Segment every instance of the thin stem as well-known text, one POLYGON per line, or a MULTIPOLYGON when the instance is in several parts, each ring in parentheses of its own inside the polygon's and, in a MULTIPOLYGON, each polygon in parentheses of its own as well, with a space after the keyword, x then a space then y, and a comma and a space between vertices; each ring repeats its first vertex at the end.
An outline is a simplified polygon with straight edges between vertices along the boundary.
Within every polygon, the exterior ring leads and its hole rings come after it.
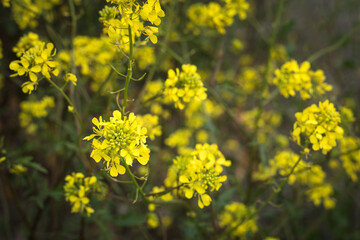
MULTIPOLYGON (((268 81, 270 68, 271 58, 271 52, 275 44, 277 35, 284 6, 284 0, 280 0, 276 13, 274 25, 274 28, 272 32, 271 37, 269 44, 268 54, 267 58, 261 87, 260 96, 260 101, 257 115, 255 119, 255 128, 252 137, 253 142, 257 142, 257 137, 259 129, 259 123, 265 105, 266 99, 264 99, 263 94, 266 88, 268 81)), ((252 148, 251 148, 249 164, 247 174, 247 190, 244 201, 247 204, 250 200, 252 188, 252 177, 255 157, 258 145, 254 144, 252 148)))
POLYGON ((310 63, 313 62, 324 55, 333 51, 334 51, 343 45, 347 40, 351 38, 354 33, 358 30, 360 26, 360 22, 353 27, 349 33, 345 35, 336 42, 335 43, 316 52, 307 59, 310 63))
POLYGON ((129 56, 128 67, 125 84, 124 91, 123 105, 121 110, 122 112, 122 116, 126 115, 125 114, 126 107, 127 103, 127 97, 129 84, 132 77, 132 69, 133 53, 133 49, 132 30, 130 24, 128 27, 129 41, 129 56))
POLYGON ((129 167, 126 162, 127 161, 123 161, 125 168, 131 179, 131 180, 135 186, 138 192, 139 192, 143 199, 146 203, 149 203, 149 201, 145 194, 144 193, 142 189, 139 185, 135 178, 134 174, 131 171, 129 167))

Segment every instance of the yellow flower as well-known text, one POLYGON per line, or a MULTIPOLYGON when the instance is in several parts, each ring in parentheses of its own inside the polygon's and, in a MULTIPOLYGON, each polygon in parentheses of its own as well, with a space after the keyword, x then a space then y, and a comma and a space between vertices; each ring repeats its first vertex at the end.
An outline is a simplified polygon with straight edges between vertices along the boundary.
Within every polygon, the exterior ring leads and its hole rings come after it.
POLYGON ((90 177, 86 177, 81 173, 73 173, 65 177, 66 182, 64 186, 65 196, 65 200, 69 202, 72 206, 71 213, 77 213, 77 212, 81 213, 86 212, 87 216, 89 216, 94 213, 94 209, 90 205, 90 196, 94 194, 101 196, 105 194, 104 188, 102 184, 98 182, 95 176, 90 177))
POLYGON ((67 82, 71 81, 76 87, 77 84, 77 77, 75 75, 71 73, 67 73, 65 77, 65 81, 67 82))
POLYGON ((336 110, 333 104, 327 100, 323 102, 319 102, 318 106, 314 104, 307 108, 302 112, 295 113, 295 116, 297 120, 294 124, 292 135, 294 140, 300 145, 302 141, 300 137, 302 133, 311 144, 312 142, 312 149, 316 151, 321 149, 323 154, 325 154, 329 151, 336 146, 336 140, 342 139, 344 130, 339 126, 341 122, 340 114, 336 110))
POLYGON ((206 88, 204 88, 200 76, 197 72, 197 66, 186 64, 182 66, 182 70, 180 73, 179 69, 173 70, 172 69, 168 71, 168 77, 165 82, 164 97, 164 101, 167 103, 174 103, 176 108, 184 109, 185 104, 189 103, 192 101, 204 101, 207 97, 206 93, 206 88))
POLYGON ((27 172, 27 168, 21 164, 16 164, 12 166, 9 171, 11 171, 9 172, 16 175, 20 175, 26 172, 27 172))
POLYGON ((255 211, 254 207, 246 207, 243 203, 237 202, 233 202, 227 205, 226 205, 224 210, 219 216, 219 225, 229 231, 231 230, 230 234, 235 237, 242 239, 247 239, 248 233, 252 234, 257 233, 258 229, 256 221, 256 217, 251 218, 247 219, 255 211))
POLYGON ((325 91, 331 91, 333 86, 324 83, 325 78, 324 74, 322 70, 318 70, 314 72, 310 70, 310 63, 306 61, 299 66, 295 60, 291 60, 282 65, 281 69, 275 69, 275 77, 272 82, 279 87, 280 92, 284 97, 295 96, 296 92, 300 93, 302 99, 307 99, 315 95, 321 95, 325 93, 325 91))
POLYGON ((168 175, 165 181, 165 185, 168 187, 173 187, 179 184, 185 184, 180 189, 182 195, 186 198, 190 199, 197 195, 198 199, 198 205, 201 209, 205 206, 209 206, 211 202, 211 198, 206 192, 217 191, 221 187, 223 182, 228 178, 224 175, 220 175, 223 171, 223 166, 230 166, 231 162, 225 159, 222 153, 218 149, 217 145, 201 144, 197 144, 195 149, 189 149, 175 159, 168 172, 168 175))
POLYGON ((96 162, 100 162, 103 158, 106 168, 112 177, 124 174, 125 170, 124 163, 128 165, 132 166, 134 158, 142 165, 146 165, 149 159, 149 150, 146 144, 146 137, 147 129, 141 126, 134 113, 130 113, 129 117, 124 116, 117 110, 113 112, 113 117, 110 117, 110 121, 103 121, 101 117, 97 118, 93 118, 92 122, 95 126, 93 129, 95 134, 85 137, 84 140, 89 140, 93 139, 92 144, 93 150, 90 155, 96 162))

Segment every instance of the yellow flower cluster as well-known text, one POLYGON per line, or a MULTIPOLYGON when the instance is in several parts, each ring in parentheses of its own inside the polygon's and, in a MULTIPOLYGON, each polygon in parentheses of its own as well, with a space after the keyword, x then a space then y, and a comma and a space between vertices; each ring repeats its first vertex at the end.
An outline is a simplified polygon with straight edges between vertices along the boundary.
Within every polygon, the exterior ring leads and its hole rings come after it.
POLYGON ((135 36, 140 37, 142 34, 148 37, 152 43, 157 44, 157 37, 155 33, 159 32, 157 27, 151 25, 145 26, 145 20, 157 26, 161 23, 161 18, 165 16, 165 14, 161 7, 159 0, 148 0, 143 4, 138 3, 136 0, 108 0, 106 1, 116 5, 116 8, 112 7, 105 7, 100 13, 100 21, 102 21, 104 25, 104 32, 106 32, 114 45, 121 47, 123 50, 127 51, 128 47, 129 37, 134 38, 135 36), (130 25, 132 32, 132 36, 129 36, 128 28, 130 25))
POLYGON ((168 77, 165 82, 164 95, 164 101, 167 103, 174 103, 176 108, 180 109, 184 109, 185 105, 186 104, 192 101, 201 101, 207 98, 206 92, 206 88, 205 88, 199 74, 197 72, 197 66, 187 64, 183 65, 181 73, 178 68, 176 71, 170 69, 168 72, 168 77))
POLYGON ((332 91, 332 86, 328 84, 324 83, 325 78, 324 74, 322 70, 312 71, 310 69, 310 63, 306 61, 299 66, 296 60, 291 60, 282 65, 281 69, 275 69, 275 77, 272 82, 279 87, 280 92, 284 97, 295 96, 296 92, 299 92, 302 99, 307 99, 315 95, 321 95, 328 91, 332 91))
POLYGON ((94 213, 94 209, 90 205, 90 197, 95 194, 100 196, 104 192, 101 185, 95 176, 90 177, 86 177, 81 173, 73 173, 65 177, 66 182, 64 186, 65 196, 65 200, 69 202, 72 206, 71 213, 81 213, 86 212, 87 216, 89 216, 94 213))
POLYGON ((340 148, 342 153, 345 153, 340 156, 340 158, 343 166, 347 174, 348 174, 352 181, 357 182, 358 178, 357 173, 360 172, 360 149, 359 151, 360 143, 360 139, 351 137, 345 137, 347 138, 343 138, 340 142, 340 148))
POLYGON ((223 113, 223 108, 214 102, 208 99, 207 99, 203 101, 191 101, 187 106, 184 113, 185 113, 186 121, 186 126, 192 129, 198 129, 202 127, 206 122, 209 117, 213 118, 217 117, 223 113))
POLYGON ((241 20, 245 19, 247 15, 249 8, 249 4, 244 0, 223 0, 225 5, 223 7, 218 3, 214 2, 210 2, 208 5, 204 4, 194 4, 189 7, 187 14, 190 20, 188 27, 196 34, 200 33, 199 27, 207 27, 215 29, 220 33, 223 34, 225 33, 225 28, 233 24, 235 14, 238 15, 241 20))
POLYGON ((26 131, 28 134, 32 134, 37 130, 37 126, 33 121, 34 118, 39 118, 46 117, 48 113, 48 108, 53 108, 55 105, 54 99, 53 97, 45 96, 42 100, 38 101, 24 101, 20 103, 20 107, 21 111, 19 115, 20 125, 21 127, 26 128, 26 131))
POLYGON ((310 142, 314 151, 317 151, 321 149, 323 154, 325 154, 329 151, 336 146, 336 140, 342 139, 344 130, 339 126, 341 122, 340 114, 336 110, 333 104, 327 100, 323 102, 319 102, 318 106, 314 104, 307 108, 302 112, 295 113, 295 116, 297 120, 294 124, 292 135, 293 139, 301 146, 301 139, 300 137, 302 133, 310 142))
MULTIPOLYGON (((74 40, 75 64, 79 68, 82 75, 89 77, 91 77, 93 81, 90 82, 90 86, 93 91, 97 91, 102 82, 104 82, 111 70, 109 63, 112 63, 115 59, 117 54, 113 46, 109 42, 109 38, 104 36, 100 37, 76 36, 74 40)), ((57 56, 57 60, 60 64, 62 70, 66 72, 71 70, 70 65, 71 61, 70 52, 66 51, 61 51, 57 56)))
POLYGON ((227 205, 226 205, 224 210, 219 216, 219 226, 225 228, 225 231, 231 231, 230 234, 238 239, 247 239, 248 234, 255 234, 258 230, 256 218, 252 218, 248 219, 255 211, 254 207, 248 207, 242 203, 238 202, 233 202, 227 205))
POLYGON ((181 129, 178 129, 174 132, 166 139, 165 140, 165 144, 170 147, 176 147, 181 148, 185 147, 189 145, 191 136, 192 136, 192 132, 190 129, 184 128, 185 129, 179 128, 181 129))
POLYGON ((149 114, 148 114, 141 116, 137 116, 137 118, 141 126, 145 127, 147 130, 147 134, 150 139, 154 141, 155 137, 161 136, 162 132, 161 127, 161 125, 159 125, 159 120, 158 116, 149 114))
POLYGON ((95 134, 85 137, 84 140, 89 140, 93 139, 92 144, 93 149, 90 156, 97 162, 100 162, 103 158, 107 169, 112 177, 124 174, 126 170, 123 164, 132 166, 134 158, 142 165, 146 165, 149 159, 149 155, 150 151, 146 144, 146 137, 147 129, 140 124, 134 113, 130 113, 128 117, 122 115, 120 111, 117 110, 113 112, 113 117, 110 117, 110 121, 103 121, 102 117, 91 119, 94 125, 93 130, 95 134))
POLYGON ((165 181, 165 187, 173 187, 179 184, 185 184, 181 188, 181 194, 190 200, 194 196, 198 196, 198 205, 201 209, 205 206, 209 206, 211 202, 211 198, 207 193, 217 190, 221 187, 223 182, 228 178, 224 175, 220 175, 223 171, 223 166, 230 166, 231 162, 225 159, 222 153, 218 149, 217 145, 201 144, 197 144, 195 149, 190 149, 185 153, 179 156, 173 161, 173 165, 169 168, 168 175, 165 181))
POLYGON ((29 34, 23 37, 14 49, 20 59, 11 62, 9 66, 11 70, 15 71, 17 73, 12 74, 11 77, 18 76, 25 76, 29 77, 30 81, 25 82, 22 86, 22 91, 29 94, 34 90, 35 90, 39 80, 39 74, 46 78, 51 79, 51 74, 55 76, 59 75, 58 63, 52 59, 55 56, 56 52, 52 43, 47 43, 40 41, 35 40, 37 35, 29 34), (30 41, 35 38, 34 42, 30 41))
MULTIPOLYGON (((322 169, 320 165, 317 165, 300 160, 300 161, 295 168, 293 174, 289 176, 289 184, 293 185, 297 183, 301 184, 307 187, 306 194, 313 203, 317 206, 323 203, 324 207, 328 209, 335 207, 335 200, 332 198, 333 192, 331 185, 325 182, 326 173, 322 169)), ((295 164, 299 159, 300 156, 290 151, 283 151, 279 153, 273 158, 269 160, 268 166, 264 166, 260 163, 259 171, 254 174, 254 179, 264 181, 269 181, 273 180, 277 173, 278 174, 283 177, 287 177, 290 173, 295 164)))
MULTIPOLYGON (((12 16, 15 21, 22 30, 28 27, 35 28, 38 24, 38 20, 37 18, 41 16, 45 18, 49 22, 53 20, 53 16, 50 12, 54 7, 62 2, 61 0, 49 0, 45 1, 41 0, 19 0, 15 1, 11 1, 12 3, 11 8, 12 12, 12 16)), ((3 0, 4 6, 9 7, 9 0, 3 0)))

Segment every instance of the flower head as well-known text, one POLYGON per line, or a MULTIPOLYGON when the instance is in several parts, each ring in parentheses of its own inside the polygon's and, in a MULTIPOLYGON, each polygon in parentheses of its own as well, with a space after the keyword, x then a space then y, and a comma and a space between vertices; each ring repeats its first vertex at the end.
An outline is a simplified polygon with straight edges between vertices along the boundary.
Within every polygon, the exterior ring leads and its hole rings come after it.
POLYGON ((135 158, 141 165, 146 165, 149 159, 149 154, 150 150, 147 148, 146 141, 146 137, 147 129, 143 127, 140 124, 134 113, 130 113, 129 117, 123 116, 120 111, 117 110, 113 112, 113 117, 110 117, 110 121, 103 121, 101 116, 99 119, 95 118, 92 121, 95 126, 92 130, 96 133, 84 138, 84 140, 89 140, 93 139, 92 144, 93 150, 90 155, 96 162, 100 162, 103 158, 107 170, 109 171, 111 176, 115 177, 119 174, 125 174, 125 169, 124 164, 131 166, 135 158))
POLYGON ((307 108, 302 112, 295 113, 295 116, 297 120, 294 124, 294 129, 292 133, 293 139, 300 145, 302 141, 300 137, 302 133, 312 144, 312 148, 316 151, 321 149, 323 154, 325 154, 329 151, 336 146, 336 140, 341 139, 344 131, 339 125, 341 122, 340 114, 336 110, 333 104, 327 100, 323 102, 319 102, 319 106, 314 104, 307 108))

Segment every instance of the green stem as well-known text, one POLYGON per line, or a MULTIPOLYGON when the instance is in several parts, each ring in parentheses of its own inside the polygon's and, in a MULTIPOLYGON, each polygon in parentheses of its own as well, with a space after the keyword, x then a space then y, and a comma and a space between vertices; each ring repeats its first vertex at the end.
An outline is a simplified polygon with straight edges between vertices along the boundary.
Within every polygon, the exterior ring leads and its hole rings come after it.
MULTIPOLYGON (((284 5, 284 0, 280 0, 276 13, 275 19, 274 26, 269 44, 268 54, 267 58, 261 87, 260 96, 260 101, 257 115, 255 119, 255 127, 254 131, 252 135, 252 142, 257 142, 257 137, 259 129, 259 123, 265 105, 266 99, 264 99, 263 94, 266 89, 269 77, 270 66, 271 60, 271 52, 273 48, 276 41, 277 34, 279 29, 281 17, 283 11, 284 5)), ((257 144, 255 144, 251 147, 249 164, 247 174, 247 190, 244 201, 247 204, 250 200, 252 188, 252 176, 254 164, 254 159, 256 154, 257 148, 257 144)))
POLYGON ((127 97, 129 84, 132 77, 132 69, 133 53, 133 49, 132 30, 130 24, 128 27, 129 41, 129 56, 128 67, 125 84, 123 103, 122 109, 121 109, 123 117, 125 114, 125 113, 127 102, 127 97))
POLYGON ((322 56, 333 51, 334 51, 343 45, 347 40, 351 38, 354 33, 358 30, 360 26, 360 22, 353 27, 349 33, 345 35, 332 45, 331 45, 316 52, 307 59, 311 64, 313 62, 322 56))
POLYGON ((144 193, 142 189, 139 185, 135 178, 134 174, 131 171, 129 167, 126 162, 127 161, 123 161, 125 168, 131 179, 131 180, 135 186, 138 192, 139 192, 143 199, 146 203, 149 203, 149 201, 145 194, 144 193))

